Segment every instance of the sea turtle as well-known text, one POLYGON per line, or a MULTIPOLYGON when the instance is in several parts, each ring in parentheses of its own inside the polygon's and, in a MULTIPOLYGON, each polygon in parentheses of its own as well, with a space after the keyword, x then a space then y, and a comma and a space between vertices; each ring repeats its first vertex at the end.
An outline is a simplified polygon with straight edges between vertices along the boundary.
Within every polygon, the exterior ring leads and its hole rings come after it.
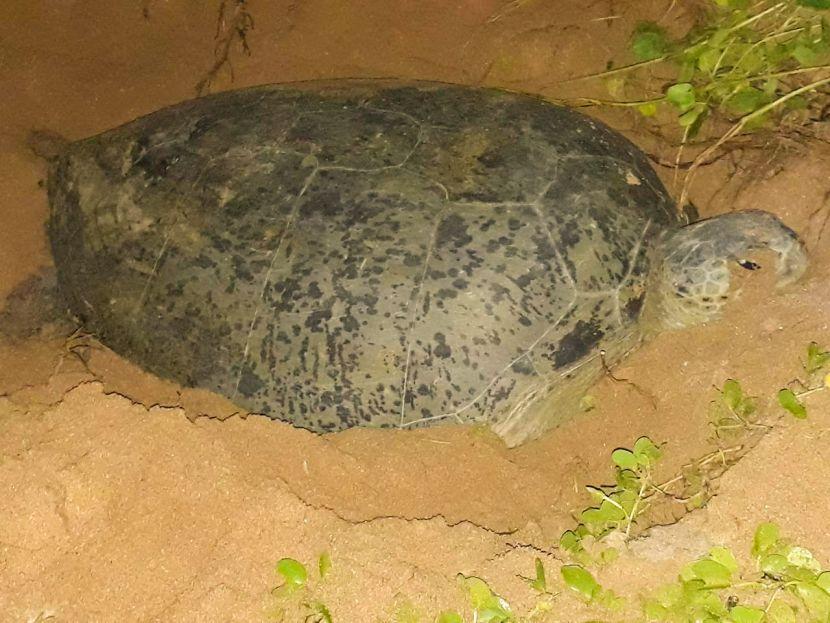
POLYGON ((623 137, 589 117, 534 97, 502 91, 432 83, 337 81, 266 86, 222 93, 169 107, 97 136, 71 144, 53 159, 48 184, 52 213, 48 228, 61 290, 73 313, 107 345, 157 375, 224 394, 244 408, 320 432, 359 426, 408 427, 446 422, 486 422, 511 446, 535 437, 574 412, 581 395, 602 371, 656 330, 684 327, 716 317, 729 293, 730 266, 758 247, 774 250, 781 285, 799 278, 807 259, 796 234, 767 212, 733 213, 687 226, 642 153, 623 137))

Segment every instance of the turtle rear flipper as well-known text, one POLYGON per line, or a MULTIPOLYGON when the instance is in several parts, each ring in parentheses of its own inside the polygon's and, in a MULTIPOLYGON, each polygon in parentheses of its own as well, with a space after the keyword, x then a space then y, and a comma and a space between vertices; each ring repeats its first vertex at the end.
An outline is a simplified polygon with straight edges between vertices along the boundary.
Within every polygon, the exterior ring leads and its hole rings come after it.
POLYGON ((46 268, 24 280, 10 292, 5 301, 0 302, 0 336, 12 340, 24 339, 43 333, 65 334, 72 331, 76 326, 69 317, 64 303, 59 293, 54 268, 46 268))

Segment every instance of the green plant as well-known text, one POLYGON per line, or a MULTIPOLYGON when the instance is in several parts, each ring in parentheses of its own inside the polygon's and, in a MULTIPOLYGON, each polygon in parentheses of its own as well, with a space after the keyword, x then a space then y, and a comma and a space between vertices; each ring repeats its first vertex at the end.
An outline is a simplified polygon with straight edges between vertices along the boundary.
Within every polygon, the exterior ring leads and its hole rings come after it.
POLYGON ((546 575, 543 563, 540 558, 536 558, 534 563, 535 569, 535 577, 532 578, 521 576, 533 589, 540 593, 548 593, 546 575))
POLYGON ((578 593, 589 603, 599 605, 609 609, 618 609, 625 603, 611 591, 603 588, 596 580, 592 574, 580 565, 563 565, 560 571, 564 581, 567 586, 578 593))
POLYGON ((779 528, 774 524, 761 524, 756 531, 751 552, 756 562, 756 570, 741 577, 736 559, 727 548, 714 548, 707 556, 684 567, 676 583, 663 587, 643 603, 644 620, 671 623, 825 623, 830 617, 830 572, 824 571, 810 552, 781 538, 779 528))
MULTIPOLYGON (((501 597, 493 592, 485 581, 475 576, 465 576, 459 573, 458 581, 466 593, 472 610, 473 618, 473 623, 507 623, 515 619, 508 603, 501 597)), ((462 620, 457 613, 445 613, 441 616, 455 616, 462 620)), ((450 618, 448 622, 442 621, 440 623, 454 623, 455 619, 450 618)))
MULTIPOLYGON (((276 566, 276 573, 282 577, 282 582, 279 586, 272 590, 272 594, 280 600, 280 604, 273 613, 274 618, 280 621, 286 620, 287 612, 291 606, 298 607, 302 614, 302 623, 333 623, 333 618, 327 606, 320 601, 312 598, 308 585, 308 571, 303 563, 291 558, 284 558, 279 560, 276 566)), ((318 569, 320 580, 326 575, 331 567, 331 561, 328 553, 322 553, 318 560, 318 569)))
POLYGON ((830 361, 830 351, 825 351, 817 342, 812 342, 807 346, 806 357, 802 364, 807 379, 794 381, 804 389, 797 392, 786 387, 778 391, 777 398, 780 406, 799 419, 805 419, 807 415, 807 409, 803 399, 809 395, 830 387, 830 374, 819 380, 830 361))
POLYGON ((284 558, 279 560, 276 566, 276 572, 283 577, 283 584, 274 590, 284 595, 289 595, 294 593, 306 585, 308 576, 305 566, 301 563, 294 559, 288 558, 284 558))
MULTIPOLYGON (((646 499, 656 488, 653 482, 655 465, 661 455, 660 448, 647 437, 641 437, 636 441, 632 450, 620 448, 614 451, 611 458, 615 465, 615 484, 604 486, 588 486, 587 489, 594 501, 594 506, 582 511, 576 528, 565 532, 560 539, 560 547, 583 561, 590 560, 590 556, 586 557, 585 540, 589 538, 594 541, 600 540, 613 532, 618 532, 624 540, 630 537, 638 519, 647 508, 646 499)), ((599 554, 600 562, 607 562, 614 557, 615 551, 609 548, 599 554)))
POLYGON ((826 351, 816 342, 811 342, 807 348, 806 359, 802 364, 808 376, 808 381, 818 373, 824 370, 830 363, 830 351, 826 351))
POLYGON ((661 26, 652 22, 640 23, 633 32, 630 47, 637 63, 603 73, 607 76, 633 72, 659 63, 667 67, 673 78, 661 93, 643 101, 633 102, 645 116, 654 114, 659 106, 667 106, 676 112, 679 124, 684 128, 684 140, 694 137, 707 117, 718 114, 741 125, 741 130, 757 127, 777 108, 802 108, 806 106, 806 98, 816 93, 830 78, 804 82, 801 78, 828 68, 830 57, 830 28, 823 12, 830 7, 829 0, 763 0, 751 3, 746 0, 714 0, 707 8, 704 18, 684 36, 672 39, 661 26))
POLYGON ((767 430, 768 426, 759 422, 757 404, 755 398, 745 394, 739 382, 733 379, 728 379, 719 391, 719 396, 710 404, 710 421, 714 430, 715 437, 719 439, 731 435, 738 434, 756 429, 767 430))
POLYGON ((676 583, 662 588, 652 597, 646 600, 643 609, 647 621, 665 621, 675 623, 702 621, 710 622, 728 620, 729 610, 727 604, 718 591, 732 586, 733 575, 739 568, 732 554, 724 548, 714 548, 708 556, 684 567, 676 583))
POLYGON ((818 109, 828 99, 822 88, 830 83, 824 71, 830 68, 830 23, 825 16, 830 0, 712 0, 695 26, 683 36, 673 37, 655 22, 641 22, 632 33, 630 50, 635 59, 634 63, 582 77, 577 79, 604 78, 614 101, 581 98, 587 104, 635 107, 645 116, 655 115, 660 109, 673 111, 683 133, 677 160, 679 164, 684 146, 696 136, 707 119, 718 117, 733 125, 715 141, 696 155, 687 171, 678 204, 686 206, 689 187, 697 168, 727 142, 739 134, 762 126, 772 117, 789 111, 806 109, 815 102, 818 109), (658 90, 638 83, 637 90, 646 94, 631 100, 619 99, 636 76, 649 76, 651 84, 659 84, 658 90), (649 72, 656 69, 660 72, 657 79, 649 72))

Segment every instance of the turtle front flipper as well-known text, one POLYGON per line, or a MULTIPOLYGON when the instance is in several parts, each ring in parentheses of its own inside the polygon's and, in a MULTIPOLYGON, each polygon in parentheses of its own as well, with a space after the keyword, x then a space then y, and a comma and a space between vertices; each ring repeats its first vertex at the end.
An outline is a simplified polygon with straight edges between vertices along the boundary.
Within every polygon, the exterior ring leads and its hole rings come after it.
POLYGON ((754 210, 726 214, 701 221, 682 228, 668 235, 662 243, 662 261, 657 268, 654 311, 657 323, 664 328, 681 328, 705 322, 718 317, 729 295, 731 265, 738 265, 746 269, 754 270, 760 267, 747 258, 753 251, 770 250, 777 254, 778 288, 791 283, 801 277, 807 266, 807 255, 803 244, 795 232, 770 213, 754 210))

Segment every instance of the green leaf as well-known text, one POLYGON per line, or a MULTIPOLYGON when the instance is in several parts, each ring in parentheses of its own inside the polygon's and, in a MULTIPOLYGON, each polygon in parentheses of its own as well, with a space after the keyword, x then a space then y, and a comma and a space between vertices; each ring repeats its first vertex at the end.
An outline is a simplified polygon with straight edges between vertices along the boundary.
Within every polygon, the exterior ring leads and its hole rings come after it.
POLYGON ((760 623, 763 619, 765 615, 765 611, 759 608, 736 605, 731 611, 729 616, 733 623, 760 623))
POLYGON ((631 49, 635 58, 639 61, 643 61, 652 60, 665 55, 670 49, 671 45, 664 29, 653 22, 641 22, 636 27, 632 36, 631 43, 631 49))
POLYGON ((566 565, 561 568, 561 574, 566 584, 572 589, 583 595, 586 599, 590 600, 602 589, 590 572, 578 565, 566 565))
MULTIPOLYGON (((744 129, 749 132, 759 129, 765 126, 769 118, 769 113, 767 113, 753 117, 744 124, 744 129)), ((746 402, 745 415, 754 412, 754 404, 753 404, 747 400, 746 402)))
POLYGON ((764 573, 774 578, 781 578, 785 576, 789 568, 789 564, 786 558, 779 554, 769 554, 761 557, 758 563, 760 570, 764 573))
POLYGON ((768 96, 762 91, 752 87, 748 87, 738 91, 725 102, 727 109, 731 112, 737 115, 742 116, 753 112, 768 102, 768 96))
POLYGON ((585 488, 590 495, 592 499, 593 504, 600 505, 607 497, 607 495, 603 489, 595 486, 587 485, 585 488))
POLYGON ((732 573, 729 568, 714 560, 710 559, 704 559, 691 564, 687 569, 694 578, 702 580, 707 588, 724 588, 730 586, 732 573))
POLYGON ((587 525, 591 525, 604 524, 608 522, 615 522, 625 519, 625 513, 619 506, 612 504, 609 500, 604 500, 598 508, 592 508, 584 510, 580 516, 581 521, 587 525))
POLYGON ((440 613, 437 619, 436 618, 436 623, 464 623, 461 615, 454 611, 445 611, 440 613))
POLYGON ((654 116, 657 112, 657 104, 653 102, 638 105, 637 110, 645 117, 649 117, 654 116))
POLYGON ((805 369, 808 374, 812 374, 819 371, 830 362, 830 351, 826 351, 815 342, 811 342, 808 346, 807 351, 807 361, 805 365, 805 369))
POLYGON ((307 572, 305 566, 301 563, 294 559, 288 558, 283 558, 277 562, 276 572, 284 577, 286 583, 295 587, 301 587, 307 582, 307 572))
POLYGON ((777 90, 779 83, 778 79, 774 78, 770 78, 765 81, 762 89, 768 98, 772 98, 775 94, 777 90))
POLYGON ((806 97, 799 96, 795 96, 788 99, 785 103, 785 108, 788 110, 803 110, 807 108, 809 102, 806 97))
POLYGON ((685 83, 691 81, 697 72, 697 66, 693 59, 689 59, 682 63, 678 69, 677 80, 678 83, 685 83))
POLYGON ((467 591, 470 602, 476 613, 476 620, 482 623, 503 623, 510 620, 512 616, 508 605, 502 598, 492 592, 486 582, 475 576, 465 576, 459 574, 459 579, 467 591))
POLYGON ((560 538, 559 545, 562 550, 570 552, 573 552, 581 548, 581 538, 573 531, 569 530, 564 532, 560 538))
POLYGON ((807 415, 806 407, 801 403, 791 389, 781 389, 777 395, 779 404, 786 410, 790 412, 793 416, 799 419, 805 419, 807 415))
POLYGON ((714 71, 722 53, 719 48, 710 48, 701 53, 697 60, 698 68, 702 71, 710 74, 714 71))
POLYGON ((632 491, 639 491, 641 484, 640 479, 635 472, 629 469, 621 469, 617 471, 615 479, 618 486, 622 489, 632 491))
POLYGON ((786 556, 788 563, 796 567, 807 570, 813 573, 819 573, 821 570, 821 564, 816 560, 811 552, 804 547, 791 547, 786 556))
POLYGON ((724 402, 730 409, 735 410, 739 407, 743 399, 743 392, 739 382, 733 379, 730 379, 725 382, 721 392, 724 402))
POLYGON ((617 611, 623 608, 625 604, 625 600, 617 595, 611 590, 605 590, 601 589, 597 592, 593 601, 602 607, 613 611, 617 611))
POLYGON ((647 618, 648 621, 662 621, 667 620, 668 610, 667 608, 653 601, 647 601, 643 607, 643 613, 647 618))
POLYGON ((709 40, 710 45, 720 47, 724 44, 731 33, 731 29, 727 28, 722 28, 715 31, 711 36, 709 40))
POLYGON ((639 464, 644 466, 648 466, 659 459, 661 457, 662 453, 658 446, 648 437, 639 437, 634 445, 634 454, 639 464))
POLYGON ((637 467, 637 459, 632 451, 621 448, 613 451, 611 457, 612 461, 619 467, 622 469, 633 469, 637 467))
POLYGON ((684 112, 692 107, 696 101, 694 87, 689 82, 682 82, 670 86, 666 92, 666 100, 671 104, 678 108, 682 112, 684 112))
POLYGON ((804 603, 812 616, 821 621, 826 621, 830 615, 830 594, 821 588, 811 583, 801 581, 796 583, 795 587, 798 595, 804 603))
POLYGON ((806 7, 815 9, 822 10, 830 9, 830 0, 796 0, 796 4, 806 7))
POLYGON ((818 54, 811 46, 801 44, 795 47, 792 52, 792 56, 798 63, 801 67, 809 67, 815 65, 818 58, 818 54))
POLYGON ((678 122, 681 127, 691 127, 697 122, 700 116, 706 109, 705 105, 698 103, 679 117, 678 122))
POLYGON ((792 565, 790 565, 785 572, 787 579, 793 581, 800 581, 814 584, 817 576, 816 573, 808 568, 792 565))
POLYGON ((331 568, 332 564, 330 556, 328 552, 324 552, 319 556, 318 563, 318 569, 320 578, 324 578, 327 574, 331 568))
POLYGON ((709 555, 711 559, 719 563, 729 570, 732 573, 737 572, 739 567, 737 562, 730 550, 724 547, 716 547, 711 550, 709 555))
POLYGON ((703 104, 695 104, 698 110, 692 109, 697 113, 693 116, 693 120, 688 124, 686 132, 688 139, 692 139, 696 137, 704 121, 708 117, 709 109, 703 104))
POLYGON ((824 571, 818 575, 815 584, 830 594, 830 571, 824 571))
POLYGON ((797 623, 796 614, 792 607, 784 602, 776 600, 769 607, 767 615, 770 623, 797 623))
POLYGON ((546 576, 544 566, 540 558, 535 558, 535 572, 536 576, 535 579, 530 582, 531 587, 539 592, 543 593, 547 591, 546 576))
POLYGON ((740 54, 739 61, 739 66, 745 75, 751 76, 761 72, 765 66, 767 60, 761 48, 748 44, 742 45, 734 46, 732 51, 736 54, 740 54))
POLYGON ((474 576, 468 577, 462 576, 468 595, 471 604, 474 609, 478 610, 487 605, 493 599, 493 594, 486 582, 479 578, 474 576))
POLYGON ((477 621, 481 623, 505 623, 511 619, 511 614, 505 604, 499 602, 488 605, 477 612, 477 621))
POLYGON ((599 557, 599 564, 604 565, 609 564, 615 561, 619 556, 620 552, 616 548, 612 547, 607 547, 600 552, 599 557))
POLYGON ((751 553, 753 557, 757 558, 771 551, 773 547, 777 544, 780 538, 780 528, 774 523, 762 523, 757 528, 754 537, 751 553))

